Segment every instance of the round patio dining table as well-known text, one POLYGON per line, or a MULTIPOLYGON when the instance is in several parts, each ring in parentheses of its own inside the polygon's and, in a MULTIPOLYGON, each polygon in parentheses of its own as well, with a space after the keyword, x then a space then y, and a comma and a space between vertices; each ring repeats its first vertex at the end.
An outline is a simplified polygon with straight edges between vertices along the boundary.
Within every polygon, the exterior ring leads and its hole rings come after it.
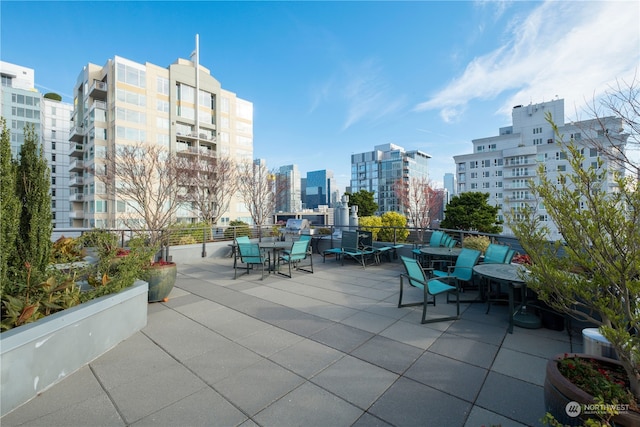
POLYGON ((533 329, 539 328, 541 325, 540 319, 533 313, 526 310, 527 301, 526 297, 527 293, 527 287, 523 277, 527 272, 525 265, 517 264, 488 263, 490 264, 479 264, 473 267, 473 271, 480 276, 499 283, 507 285, 509 302, 509 333, 513 333, 513 325, 526 328, 533 329), (514 308, 514 289, 521 289, 522 297, 522 303, 516 308, 514 308))
POLYGON ((427 246, 420 249, 420 251, 424 256, 427 261, 427 264, 431 267, 433 267, 432 262, 434 260, 447 260, 451 262, 454 262, 460 254, 463 248, 455 247, 451 248, 447 247, 431 247, 427 246))
POLYGON ((268 242, 264 241, 259 243, 260 249, 264 249, 268 250, 271 249, 273 255, 272 262, 269 268, 271 272, 276 270, 278 252, 283 250, 292 248, 293 242, 291 241, 272 241, 268 242))

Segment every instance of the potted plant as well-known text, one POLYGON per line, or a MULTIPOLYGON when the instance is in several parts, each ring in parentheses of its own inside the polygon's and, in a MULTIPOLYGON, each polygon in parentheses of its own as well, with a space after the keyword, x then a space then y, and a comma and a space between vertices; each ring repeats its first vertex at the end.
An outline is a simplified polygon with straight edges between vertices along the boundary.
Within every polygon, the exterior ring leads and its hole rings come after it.
MULTIPOLYGON (((526 278, 527 286, 535 291, 540 299, 557 311, 598 326, 601 333, 612 345, 619 359, 618 363, 624 370, 626 377, 625 385, 633 399, 630 405, 631 413, 640 399, 640 306, 640 190, 638 180, 621 175, 618 169, 604 170, 602 158, 586 170, 583 166, 586 162, 584 151, 570 143, 564 143, 549 115, 547 119, 555 129, 570 167, 567 172, 551 179, 545 174, 544 163, 539 166, 539 182, 530 182, 529 187, 538 204, 543 204, 549 217, 556 223, 562 240, 550 241, 549 231, 531 207, 510 214, 509 219, 512 230, 531 260, 526 278)), ((556 419, 565 415, 565 409, 553 402, 555 397, 568 388, 556 382, 558 375, 548 375, 545 384, 547 408, 556 419)), ((547 373, 554 373, 565 363, 563 354, 551 359, 547 373)), ((588 398, 574 397, 578 405, 585 405, 606 398, 602 395, 595 395, 588 398)), ((604 404, 615 405, 618 401, 605 401, 604 404)), ((614 422, 632 426, 615 418, 614 422)), ((636 418, 635 425, 640 425, 640 418, 636 418)))
POLYGON ((162 259, 151 263, 145 268, 141 278, 149 284, 148 302, 168 301, 168 297, 175 284, 177 275, 177 265, 173 262, 167 262, 162 259))

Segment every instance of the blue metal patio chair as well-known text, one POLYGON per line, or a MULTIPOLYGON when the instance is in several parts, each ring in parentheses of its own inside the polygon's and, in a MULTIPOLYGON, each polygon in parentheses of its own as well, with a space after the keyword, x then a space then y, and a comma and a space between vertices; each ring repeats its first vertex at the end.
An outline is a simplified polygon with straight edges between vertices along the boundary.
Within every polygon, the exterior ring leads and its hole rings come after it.
POLYGON ((308 249, 310 245, 310 240, 300 240, 293 243, 292 248, 289 250, 283 251, 283 253, 278 259, 278 267, 282 260, 288 264, 289 274, 283 273, 280 268, 278 268, 279 274, 292 278, 292 265, 294 265, 296 270, 313 273, 313 263, 312 256, 308 249), (310 262, 309 266, 304 266, 311 269, 301 268, 300 263, 308 258, 310 262))
MULTIPOLYGON (((270 264, 270 256, 268 252, 263 252, 257 243, 238 243, 238 250, 240 263, 246 264, 246 273, 242 274, 249 274, 251 267, 255 265, 261 265, 262 271, 262 275, 261 280, 264 280, 265 264, 267 265, 267 272, 270 264)), ((237 274, 238 266, 234 266, 234 279, 237 279, 237 274)))
POLYGON ((459 293, 454 276, 448 276, 441 278, 435 278, 429 279, 417 260, 407 257, 401 256, 406 272, 400 274, 400 290, 398 306, 399 308, 408 306, 423 305, 421 324, 450 320, 455 320, 459 319, 460 312, 459 301, 459 293), (445 293, 447 296, 447 303, 450 292, 456 294, 456 316, 447 316, 427 319, 427 305, 432 303, 435 307, 436 301, 436 296, 445 293), (402 300, 404 291, 404 280, 406 279, 410 285, 419 288, 423 290, 423 302, 402 304, 402 300), (454 282, 453 285, 445 282, 454 282))

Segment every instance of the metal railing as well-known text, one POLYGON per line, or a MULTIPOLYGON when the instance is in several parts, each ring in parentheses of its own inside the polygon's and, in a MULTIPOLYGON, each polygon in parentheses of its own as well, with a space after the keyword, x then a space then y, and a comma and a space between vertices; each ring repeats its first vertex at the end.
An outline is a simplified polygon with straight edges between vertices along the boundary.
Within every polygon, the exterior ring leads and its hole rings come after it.
MULTIPOLYGON (((203 224, 191 224, 189 225, 175 225, 160 231, 162 250, 168 255, 169 247, 198 244, 202 244, 202 257, 206 256, 206 244, 215 242, 232 241, 239 236, 248 236, 253 239, 262 240, 266 239, 279 240, 284 238, 297 240, 297 235, 283 234, 283 227, 268 225, 259 227, 255 226, 220 226, 208 227, 203 224)), ((362 225, 358 227, 328 225, 312 227, 311 234, 316 238, 334 239, 337 231, 357 228, 372 231, 377 231, 378 241, 395 244, 407 244, 416 246, 428 244, 431 233, 436 229, 430 228, 371 226, 362 225), (389 236, 389 239, 379 240, 379 236, 389 236)), ((524 252, 515 236, 485 233, 474 231, 437 228, 443 231, 461 243, 467 236, 487 236, 492 243, 505 244, 520 253, 524 252)), ((126 247, 131 238, 150 235, 151 229, 107 229, 118 236, 119 246, 126 247)), ((72 228, 68 229, 56 228, 51 236, 54 241, 61 236, 70 237, 76 237, 92 229, 81 228, 72 228)))

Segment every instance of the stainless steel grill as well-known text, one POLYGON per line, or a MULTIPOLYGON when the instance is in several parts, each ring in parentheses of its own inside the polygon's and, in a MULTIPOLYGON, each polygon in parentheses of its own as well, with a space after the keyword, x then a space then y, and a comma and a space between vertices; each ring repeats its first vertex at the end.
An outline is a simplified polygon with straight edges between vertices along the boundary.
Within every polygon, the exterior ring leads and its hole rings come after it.
POLYGON ((311 234, 310 231, 311 231, 309 221, 306 219, 288 219, 286 225, 282 231, 282 233, 285 237, 303 234, 311 234))

